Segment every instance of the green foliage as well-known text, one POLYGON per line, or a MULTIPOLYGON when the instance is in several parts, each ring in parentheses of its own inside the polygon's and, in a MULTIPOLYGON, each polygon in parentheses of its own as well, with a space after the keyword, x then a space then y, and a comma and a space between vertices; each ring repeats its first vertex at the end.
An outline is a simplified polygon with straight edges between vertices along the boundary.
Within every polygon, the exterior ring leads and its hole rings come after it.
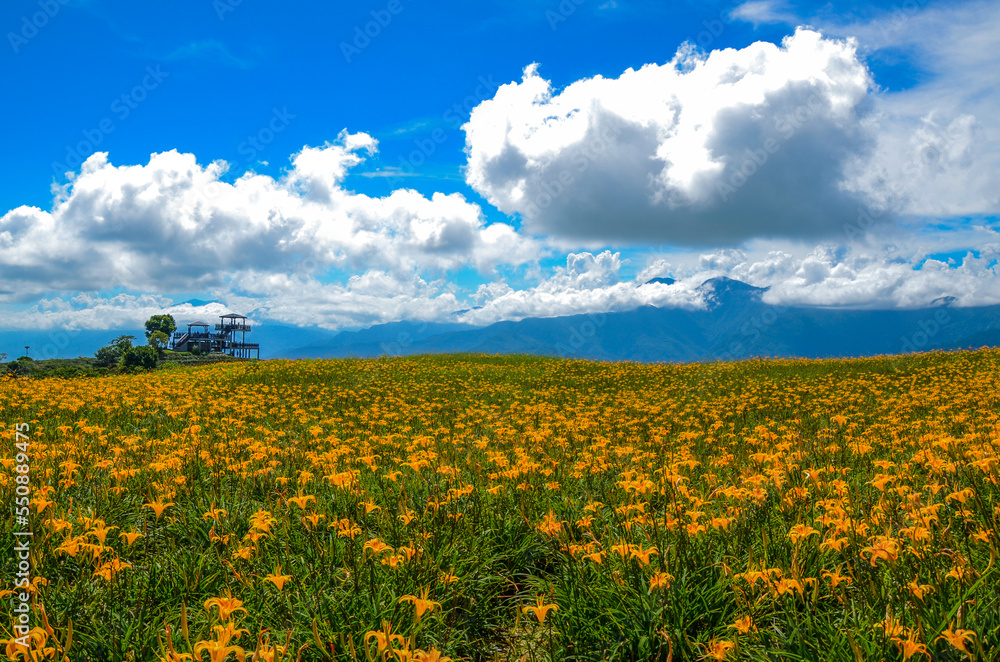
POLYGON ((176 322, 172 315, 153 315, 145 322, 145 334, 147 338, 151 337, 153 333, 160 332, 169 337, 177 328, 176 322))
POLYGON ((49 359, 37 361, 13 361, 0 368, 0 373, 6 372, 17 377, 43 378, 50 377, 68 378, 83 377, 92 377, 107 373, 107 369, 98 365, 98 360, 84 357, 73 359, 49 359))
POLYGON ((120 348, 122 352, 123 350, 133 346, 133 342, 136 338, 131 335, 119 335, 109 345, 118 348, 120 348))
POLYGON ((140 346, 138 347, 130 347, 123 352, 121 359, 121 364, 124 369, 129 370, 150 370, 156 367, 158 360, 158 353, 155 347, 147 346, 140 346))
POLYGON ((95 355, 96 362, 99 367, 115 367, 119 363, 126 351, 132 348, 135 337, 130 335, 120 335, 113 340, 106 346, 99 349, 95 355))
POLYGON ((99 349, 95 354, 95 361, 98 366, 103 367, 111 367, 115 366, 120 358, 120 355, 116 354, 112 348, 106 346, 99 349))
POLYGON ((155 331, 148 335, 148 344, 156 349, 161 356, 168 344, 169 340, 169 336, 162 331, 155 331))

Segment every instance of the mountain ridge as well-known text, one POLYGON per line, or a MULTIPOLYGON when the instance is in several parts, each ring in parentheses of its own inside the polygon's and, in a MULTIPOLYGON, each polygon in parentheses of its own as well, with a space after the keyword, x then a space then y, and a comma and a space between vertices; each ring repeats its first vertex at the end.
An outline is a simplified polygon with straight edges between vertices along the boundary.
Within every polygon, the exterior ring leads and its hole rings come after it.
POLYGON ((770 305, 761 298, 768 288, 756 287, 738 280, 722 277, 706 280, 700 287, 708 304, 706 309, 659 308, 647 305, 628 311, 502 321, 480 327, 447 323, 397 322, 339 335, 340 341, 334 344, 319 343, 289 351, 286 358, 342 358, 466 352, 503 354, 518 353, 619 361, 624 360, 682 362, 747 358, 755 356, 825 358, 905 353, 911 351, 956 347, 964 341, 1000 344, 1000 306, 953 308, 954 297, 941 297, 932 308, 909 310, 864 310, 770 305))
MULTIPOLYGON (((317 327, 298 326, 262 319, 253 323, 252 341, 260 344, 262 359, 371 357, 464 352, 545 355, 614 361, 685 362, 748 358, 758 356, 818 358, 894 354, 933 349, 955 349, 1000 344, 1000 306, 956 307, 954 297, 939 297, 927 308, 912 310, 874 310, 772 305, 762 299, 767 290, 728 277, 708 279, 699 288, 707 303, 704 309, 667 308, 645 305, 627 311, 530 318, 478 326, 456 322, 397 321, 361 329, 332 331, 317 327)), ((24 345, 31 345, 30 355, 37 358, 68 358, 92 354, 116 336, 129 333, 142 342, 145 334, 139 329, 77 330, 0 330, 0 349, 14 358, 22 354, 24 345)), ((656 280, 667 287, 669 278, 656 280)))

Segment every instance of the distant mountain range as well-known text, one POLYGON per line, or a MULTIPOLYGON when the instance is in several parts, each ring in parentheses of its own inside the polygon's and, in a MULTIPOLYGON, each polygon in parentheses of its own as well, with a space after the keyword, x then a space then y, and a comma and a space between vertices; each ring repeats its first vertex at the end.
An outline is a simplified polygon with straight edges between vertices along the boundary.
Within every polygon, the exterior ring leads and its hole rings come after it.
MULTIPOLYGON (((499 354, 521 353, 606 360, 661 361, 679 362, 745 358, 757 356, 822 358, 904 353, 914 351, 1000 345, 1000 307, 952 308, 954 297, 939 299, 934 307, 916 310, 859 310, 776 306, 762 302, 763 289, 725 277, 707 280, 701 287, 708 309, 692 310, 647 306, 626 312, 525 319, 517 322, 500 322, 484 327, 466 325, 401 322, 375 326, 365 330, 341 333, 331 340, 323 340, 281 353, 288 358, 364 357, 463 352, 499 354)), ((669 285, 672 279, 656 279, 669 285)))
MULTIPOLYGON (((78 356, 93 356, 97 350, 119 335, 133 335, 136 339, 135 344, 146 344, 144 329, 78 330, 67 330, 55 329, 47 331, 27 330, 0 330, 0 352, 6 352, 9 361, 24 355, 24 346, 29 346, 28 355, 36 359, 59 358, 74 358, 78 356)), ((335 339, 337 333, 323 329, 283 324, 271 321, 252 325, 252 331, 246 340, 261 344, 261 358, 280 358, 306 345, 317 344, 335 339)), ((177 319, 178 325, 183 328, 185 323, 194 320, 177 319)), ((209 317, 203 320, 214 324, 218 319, 209 317)))
MULTIPOLYGON (((713 278, 700 287, 708 307, 698 310, 646 306, 627 312, 602 313, 500 322, 483 327, 456 323, 395 322, 355 331, 334 332, 314 327, 301 327, 264 320, 253 325, 252 338, 261 345, 261 358, 321 358, 395 356, 419 354, 469 352, 496 354, 531 354, 609 360, 686 362, 763 356, 820 358, 893 354, 932 349, 950 349, 1000 345, 1000 306, 965 308, 953 307, 954 297, 939 298, 931 308, 912 310, 855 310, 767 305, 761 298, 766 290, 730 278, 713 278)), ((11 359, 21 356, 24 344, 33 346, 29 355, 38 358, 89 356, 119 334, 131 334, 144 341, 142 329, 68 332, 0 331, 0 348, 11 359)), ((654 281, 669 285, 674 281, 664 277, 654 281)))

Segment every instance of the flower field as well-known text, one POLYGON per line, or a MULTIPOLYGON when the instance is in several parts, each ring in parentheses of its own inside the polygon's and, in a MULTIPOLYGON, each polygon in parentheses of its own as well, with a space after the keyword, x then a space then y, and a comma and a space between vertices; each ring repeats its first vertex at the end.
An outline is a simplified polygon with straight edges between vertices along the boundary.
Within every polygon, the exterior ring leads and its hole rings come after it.
POLYGON ((456 356, 401 359, 232 363, 99 378, 10 380, 0 383, 0 416, 5 444, 0 494, 9 506, 3 515, 0 653, 10 659, 97 660, 758 660, 995 659, 1000 649, 1000 585, 996 564, 1000 510, 1000 350, 838 361, 775 360, 674 366, 600 363, 519 357, 456 356), (29 648, 15 639, 15 432, 17 423, 30 424, 31 556, 29 648))

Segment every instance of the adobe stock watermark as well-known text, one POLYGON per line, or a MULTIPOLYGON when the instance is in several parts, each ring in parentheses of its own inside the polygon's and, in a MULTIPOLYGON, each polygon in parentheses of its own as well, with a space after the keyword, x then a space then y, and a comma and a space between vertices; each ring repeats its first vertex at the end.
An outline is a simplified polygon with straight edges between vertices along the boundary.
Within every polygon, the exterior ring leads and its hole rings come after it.
POLYGON ((15 480, 14 525, 11 531, 13 537, 14 573, 14 604, 11 609, 14 620, 15 645, 28 647, 29 643, 30 624, 31 570, 30 550, 33 533, 30 527, 30 508, 31 494, 30 471, 30 425, 26 423, 18 423, 15 427, 14 452, 14 463, 15 480))
POLYGON ((369 11, 372 19, 361 25, 354 26, 353 37, 351 41, 341 41, 339 47, 345 60, 349 65, 356 56, 371 45, 393 21, 395 17, 402 13, 405 8, 401 0, 390 0, 383 9, 369 11))
POLYGON ((581 6, 588 0, 561 0, 555 10, 551 9, 546 10, 545 17, 552 31, 556 31, 560 24, 566 22, 577 10, 581 6))
MULTIPOLYGON (((271 117, 255 132, 249 135, 237 145, 237 151, 244 159, 247 164, 252 163, 259 155, 263 151, 276 140, 277 136, 285 130, 298 117, 288 110, 286 105, 281 108, 273 107, 271 113, 271 117)), ((197 199, 203 203, 211 205, 221 198, 232 193, 234 185, 217 179, 213 179, 207 182, 197 184, 191 188, 197 199)))
MULTIPOLYGON (((51 166, 54 174, 59 177, 71 170, 76 170, 103 142, 106 137, 115 131, 118 125, 113 117, 108 116, 100 120, 95 128, 81 130, 83 139, 74 144, 67 144, 66 149, 65 162, 53 161, 51 166)), ((146 67, 145 74, 137 84, 114 99, 110 105, 110 110, 119 122, 125 121, 170 74, 161 69, 160 65, 146 67)))
POLYGON ((775 128, 780 138, 769 137, 757 148, 744 150, 742 161, 730 175, 728 181, 717 182, 716 188, 723 202, 727 202, 742 187, 780 150, 783 143, 791 139, 799 130, 819 113, 826 105, 818 93, 814 92, 807 100, 792 111, 775 119, 775 128))
MULTIPOLYGON (((902 168, 902 173, 907 180, 918 177, 922 168, 935 165, 941 160, 943 152, 947 151, 957 140, 956 131, 950 127, 948 131, 942 131, 937 126, 926 123, 920 130, 930 135, 932 141, 925 145, 914 158, 907 159, 902 168)), ((856 221, 842 225, 848 239, 852 241, 862 236, 876 224, 889 210, 889 204, 882 207, 871 207, 859 204, 856 221)), ((902 199, 906 193, 898 182, 890 179, 885 187, 886 199, 902 199)))
POLYGON ((234 11, 238 6, 242 4, 243 0, 213 0, 212 6, 220 22, 225 20, 226 15, 234 11))
POLYGON ((281 109, 273 108, 271 118, 263 127, 240 143, 237 149, 240 154, 244 156, 247 162, 252 162, 257 156, 262 151, 275 140, 276 136, 285 130, 296 117, 288 111, 286 106, 281 109))
POLYGON ((37 4, 40 10, 28 15, 22 16, 21 24, 17 32, 9 31, 6 35, 14 53, 18 54, 23 46, 27 45, 29 41, 36 37, 42 29, 48 25, 51 19, 58 15, 62 7, 68 4, 71 0, 40 0, 37 4))
POLYGON ((48 337, 48 341, 38 352, 39 358, 44 360, 57 358, 65 350, 69 347, 73 339, 80 335, 80 329, 58 329, 50 332, 48 337))
POLYGON ((380 343, 380 349, 383 356, 396 357, 400 357, 404 355, 406 349, 410 347, 415 340, 413 333, 420 335, 426 330, 428 325, 424 320, 412 333, 408 331, 400 331, 397 335, 395 340, 388 342, 384 342, 380 343))
POLYGON ((913 16, 918 13, 921 8, 926 5, 928 0, 906 0, 898 6, 894 4, 889 10, 889 17, 887 21, 876 19, 873 23, 880 31, 883 37, 887 37, 902 30, 908 23, 913 16))
POLYGON ((752 316, 740 327, 740 339, 735 339, 731 341, 726 351, 717 358, 724 362, 746 357, 748 353, 765 334, 771 330, 785 312, 789 310, 789 306, 781 305, 770 305, 760 313, 752 316))
MULTIPOLYGON (((553 177, 543 178, 541 174, 532 179, 542 191, 536 193, 524 208, 523 215, 528 218, 533 218, 556 202, 577 179, 615 143, 623 128, 618 120, 599 131, 597 136, 579 146, 569 157, 570 165, 563 168, 553 177)), ((544 163, 539 170, 544 171, 550 163, 544 163)))
POLYGON ((567 336, 566 343, 556 343, 555 348, 558 356, 564 358, 579 357, 585 347, 589 345, 594 346, 597 342, 599 330, 603 327, 607 320, 607 315, 603 313, 592 313, 587 315, 587 319, 572 326, 567 336))
POLYGON ((951 322, 951 317, 946 310, 938 308, 931 317, 919 321, 917 325, 918 329, 911 334, 902 336, 899 354, 922 351, 928 347, 933 339, 951 322))
POLYGON ((694 42, 704 50, 708 50, 711 46, 725 31, 728 26, 732 24, 731 10, 722 10, 716 17, 709 20, 703 20, 702 25, 705 29, 698 32, 695 38, 694 42))
MULTIPOLYGON (((391 190, 403 187, 403 177, 414 175, 442 145, 449 140, 449 134, 440 127, 432 130, 427 137, 418 138, 413 141, 414 149, 407 154, 399 157, 397 171, 401 174, 386 178, 387 183, 391 190)), ((473 110, 482 102, 494 96, 499 87, 491 74, 487 76, 479 76, 473 93, 451 106, 442 114, 441 119, 454 130, 460 130, 462 125, 469 119, 473 110)))

